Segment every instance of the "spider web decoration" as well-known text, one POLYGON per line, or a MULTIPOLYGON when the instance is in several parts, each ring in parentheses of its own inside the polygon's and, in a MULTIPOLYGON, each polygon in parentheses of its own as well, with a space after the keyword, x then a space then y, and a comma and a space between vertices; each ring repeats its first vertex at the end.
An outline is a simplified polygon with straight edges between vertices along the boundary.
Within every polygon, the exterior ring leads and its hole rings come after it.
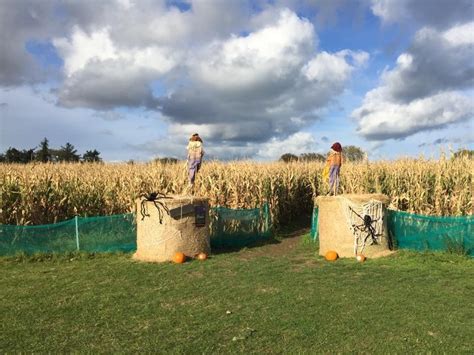
POLYGON ((344 199, 344 209, 349 227, 354 237, 354 255, 362 254, 363 251, 366 245, 370 245, 379 244, 380 239, 383 235, 384 230, 383 219, 383 206, 382 202, 373 199, 361 205, 358 205, 353 203, 347 199, 344 199))

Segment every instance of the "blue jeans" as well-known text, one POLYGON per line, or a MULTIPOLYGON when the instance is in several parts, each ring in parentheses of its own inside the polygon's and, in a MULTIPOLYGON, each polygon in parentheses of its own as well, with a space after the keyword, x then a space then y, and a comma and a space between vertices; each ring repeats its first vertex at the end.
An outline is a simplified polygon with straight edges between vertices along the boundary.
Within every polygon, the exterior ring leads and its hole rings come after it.
POLYGON ((189 183, 193 185, 194 184, 196 175, 199 170, 201 162, 201 160, 199 159, 192 159, 188 161, 188 173, 189 183))
POLYGON ((331 165, 330 167, 329 176, 329 180, 330 192, 332 192, 337 193, 339 186, 339 179, 340 165, 331 165))

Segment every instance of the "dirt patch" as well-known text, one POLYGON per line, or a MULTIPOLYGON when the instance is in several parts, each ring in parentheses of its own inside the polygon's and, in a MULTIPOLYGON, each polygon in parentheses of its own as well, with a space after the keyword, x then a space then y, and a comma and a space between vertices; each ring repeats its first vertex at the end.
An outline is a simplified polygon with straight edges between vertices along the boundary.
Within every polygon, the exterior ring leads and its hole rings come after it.
POLYGON ((308 233, 309 229, 301 229, 291 233, 283 238, 277 242, 270 244, 263 245, 257 248, 245 249, 239 252, 239 257, 243 259, 247 260, 263 256, 268 257, 277 257, 281 256, 286 255, 294 251, 298 246, 301 240, 302 236, 308 233))

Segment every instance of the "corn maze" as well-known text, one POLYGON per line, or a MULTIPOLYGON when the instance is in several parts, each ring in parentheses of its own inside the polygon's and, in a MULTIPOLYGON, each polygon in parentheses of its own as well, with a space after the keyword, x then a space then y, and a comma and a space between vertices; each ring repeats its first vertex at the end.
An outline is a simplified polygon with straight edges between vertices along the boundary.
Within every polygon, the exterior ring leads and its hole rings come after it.
MULTIPOLYGON (((29 225, 53 223, 79 216, 94 216, 134 212, 135 200, 140 194, 158 191, 168 194, 181 194, 187 185, 186 170, 183 163, 173 164, 148 163, 140 164, 77 164, 30 164, 26 165, 0 164, 0 177, 1 209, 0 224, 29 225)), ((469 215, 473 213, 473 161, 466 158, 429 160, 419 158, 385 162, 361 163, 348 163, 343 166, 341 176, 341 188, 343 193, 384 193, 392 198, 390 208, 420 214, 438 216, 452 216, 469 215)), ((301 215, 311 213, 315 196, 327 193, 327 187, 321 177, 323 163, 304 162, 286 163, 279 162, 267 163, 243 162, 204 162, 196 183, 196 194, 209 197, 211 206, 222 206, 232 208, 249 208, 260 207, 264 201, 268 202, 274 225, 284 224, 301 215)))

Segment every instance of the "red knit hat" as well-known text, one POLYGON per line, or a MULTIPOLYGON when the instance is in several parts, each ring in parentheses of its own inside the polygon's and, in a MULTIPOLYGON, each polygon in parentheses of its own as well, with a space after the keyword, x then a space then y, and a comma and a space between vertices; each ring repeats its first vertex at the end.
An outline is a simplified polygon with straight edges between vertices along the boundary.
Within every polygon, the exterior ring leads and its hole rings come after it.
POLYGON ((342 152, 342 147, 340 143, 338 142, 334 143, 331 147, 331 149, 332 149, 337 152, 342 152))

